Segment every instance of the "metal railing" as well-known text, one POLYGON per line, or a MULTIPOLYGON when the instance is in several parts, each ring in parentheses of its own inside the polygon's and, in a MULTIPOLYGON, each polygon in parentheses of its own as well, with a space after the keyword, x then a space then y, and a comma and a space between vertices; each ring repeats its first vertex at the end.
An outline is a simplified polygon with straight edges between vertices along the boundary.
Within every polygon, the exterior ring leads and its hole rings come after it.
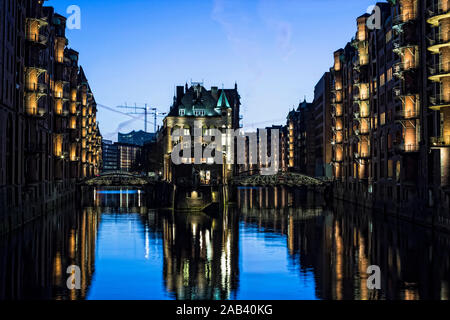
POLYGON ((42 45, 46 45, 48 42, 48 37, 44 35, 40 34, 33 33, 35 34, 27 34, 27 40, 32 41, 30 42, 37 43, 42 45))
POLYGON ((450 147, 450 135, 445 135, 447 136, 432 137, 431 140, 431 145, 434 146, 441 146, 450 147))
POLYGON ((403 143, 395 145, 395 147, 398 151, 403 152, 415 152, 419 151, 419 145, 417 144, 406 144, 403 143))
POLYGON ((414 21, 417 17, 417 15, 413 12, 409 12, 411 13, 396 15, 393 19, 393 25, 397 25, 411 21, 414 21))
POLYGON ((427 8, 428 16, 431 17, 432 17, 448 13, 449 11, 450 13, 450 7, 445 10, 443 8, 443 4, 442 0, 439 0, 432 5, 427 8))
POLYGON ((28 82, 26 85, 26 91, 31 92, 36 92, 44 94, 48 94, 47 93, 48 86, 46 84, 34 82, 28 82))
POLYGON ((415 110, 399 110, 401 111, 397 111, 396 114, 397 118, 402 119, 411 119, 418 118, 419 116, 419 112, 415 110))
POLYGON ((445 105, 450 104, 450 99, 446 99, 443 94, 437 94, 429 97, 430 103, 433 106, 445 105))
POLYGON ((447 34, 447 36, 445 39, 443 32, 438 32, 434 33, 431 33, 428 37, 428 39, 430 46, 439 45, 437 44, 442 44, 450 42, 450 34, 447 34))
POLYGON ((443 74, 450 73, 450 60, 449 62, 436 64, 429 67, 429 71, 430 75, 438 75, 443 74))
POLYGON ((415 63, 412 61, 408 62, 399 62, 394 64, 393 67, 393 73, 401 73, 405 71, 411 70, 416 68, 415 63))

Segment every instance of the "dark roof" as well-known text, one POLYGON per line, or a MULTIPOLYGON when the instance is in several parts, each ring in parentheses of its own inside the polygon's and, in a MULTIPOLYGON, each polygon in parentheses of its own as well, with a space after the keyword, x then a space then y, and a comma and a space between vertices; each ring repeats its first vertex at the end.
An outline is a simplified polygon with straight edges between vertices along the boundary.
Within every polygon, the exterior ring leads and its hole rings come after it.
POLYGON ((188 117, 191 116, 195 116, 195 110, 201 110, 205 117, 221 116, 221 109, 226 108, 232 108, 240 104, 240 97, 236 89, 217 89, 217 87, 212 87, 210 91, 199 84, 195 84, 186 90, 182 96, 174 98, 174 104, 169 112, 168 116, 180 116, 180 110, 184 110, 184 115, 188 117))

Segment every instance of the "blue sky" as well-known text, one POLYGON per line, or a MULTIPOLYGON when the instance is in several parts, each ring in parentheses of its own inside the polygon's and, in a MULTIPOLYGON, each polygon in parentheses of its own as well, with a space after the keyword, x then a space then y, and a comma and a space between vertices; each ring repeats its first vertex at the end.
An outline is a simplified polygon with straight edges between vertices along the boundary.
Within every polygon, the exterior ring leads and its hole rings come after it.
MULTIPOLYGON (((242 112, 244 116, 244 126, 250 129, 284 123, 287 112, 305 98, 312 100, 314 86, 323 74, 332 64, 332 53, 346 44, 356 32, 356 17, 363 14, 376 1, 360 0, 193 0, 189 1, 169 0, 108 0, 52 0, 45 3, 54 6, 57 12, 67 16, 66 9, 71 5, 78 5, 81 9, 81 30, 68 30, 69 46, 80 52, 80 63, 85 70, 98 104, 114 108, 119 105, 148 104, 166 112, 172 101, 175 86, 202 80, 207 88, 214 85, 231 89, 236 81, 242 98, 242 112)), ((144 122, 99 107, 98 118, 103 137, 117 139, 117 130, 126 131, 144 128, 144 122)), ((150 123, 149 130, 154 128, 150 123)))

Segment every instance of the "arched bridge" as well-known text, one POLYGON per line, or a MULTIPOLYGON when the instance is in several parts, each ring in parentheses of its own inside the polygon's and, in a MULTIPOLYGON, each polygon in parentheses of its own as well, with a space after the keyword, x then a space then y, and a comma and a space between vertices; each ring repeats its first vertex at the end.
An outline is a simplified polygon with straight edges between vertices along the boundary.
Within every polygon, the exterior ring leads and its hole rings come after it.
POLYGON ((117 171, 109 172, 103 173, 99 176, 87 179, 81 182, 82 185, 93 186, 144 186, 149 184, 153 184, 157 181, 153 178, 139 175, 132 174, 127 172, 117 171))
POLYGON ((318 187, 323 186, 326 184, 324 181, 304 175, 296 173, 288 172, 284 172, 273 175, 247 175, 235 176, 232 181, 233 184, 237 186, 259 186, 263 187, 276 186, 283 186, 294 187, 298 186, 313 187, 318 187))

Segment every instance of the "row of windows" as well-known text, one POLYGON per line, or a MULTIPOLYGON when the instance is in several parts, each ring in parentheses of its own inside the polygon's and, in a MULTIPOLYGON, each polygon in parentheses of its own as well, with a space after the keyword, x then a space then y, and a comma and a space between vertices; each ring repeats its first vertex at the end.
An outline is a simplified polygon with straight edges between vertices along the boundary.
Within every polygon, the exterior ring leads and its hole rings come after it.
MULTIPOLYGON (((194 110, 194 116, 205 116, 205 110, 200 110, 200 109, 198 110, 194 110)), ((185 109, 180 109, 179 112, 179 116, 185 116, 186 112, 185 114, 185 109)))

